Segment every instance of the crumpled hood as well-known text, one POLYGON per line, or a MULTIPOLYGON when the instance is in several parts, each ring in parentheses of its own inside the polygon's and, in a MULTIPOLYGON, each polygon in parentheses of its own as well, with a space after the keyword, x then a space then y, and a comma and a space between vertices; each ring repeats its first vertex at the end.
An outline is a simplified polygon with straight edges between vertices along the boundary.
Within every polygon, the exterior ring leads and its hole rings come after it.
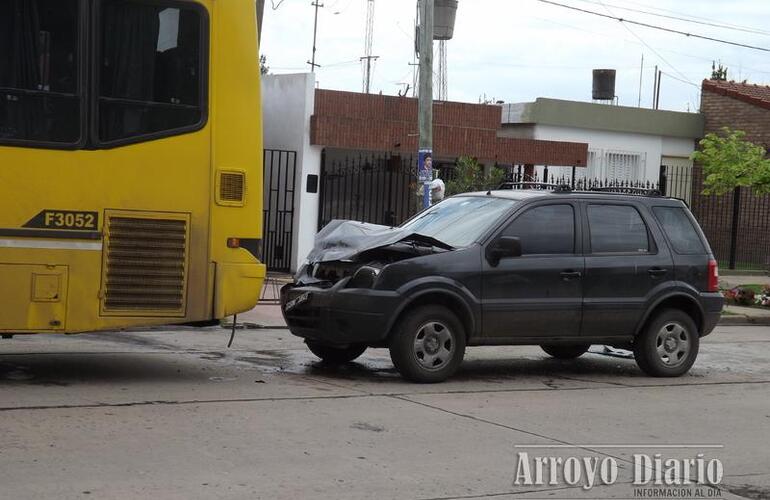
POLYGON ((390 245, 405 240, 409 240, 449 250, 453 247, 431 237, 413 233, 398 227, 391 227, 354 221, 334 220, 328 224, 316 235, 314 248, 308 256, 308 261, 312 263, 350 260, 358 254, 365 251, 390 245))

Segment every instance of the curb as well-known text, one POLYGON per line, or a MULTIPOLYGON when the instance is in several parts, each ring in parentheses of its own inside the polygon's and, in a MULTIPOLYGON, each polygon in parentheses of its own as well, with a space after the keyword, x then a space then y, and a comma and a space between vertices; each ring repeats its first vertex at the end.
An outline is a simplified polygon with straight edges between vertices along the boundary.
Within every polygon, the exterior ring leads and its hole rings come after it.
POLYGON ((770 316, 754 317, 739 315, 731 315, 727 316, 722 316, 718 322, 718 326, 770 326, 770 316))

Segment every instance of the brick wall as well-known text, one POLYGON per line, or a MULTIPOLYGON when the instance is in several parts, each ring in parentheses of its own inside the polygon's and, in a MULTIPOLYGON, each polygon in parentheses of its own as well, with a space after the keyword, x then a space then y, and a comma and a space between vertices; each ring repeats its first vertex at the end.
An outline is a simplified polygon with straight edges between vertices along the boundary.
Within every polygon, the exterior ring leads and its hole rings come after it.
POLYGON ((751 104, 730 96, 721 94, 711 90, 703 89, 701 109, 705 119, 705 133, 717 132, 723 127, 741 130, 747 133, 747 139, 755 143, 763 145, 766 149, 770 150, 770 109, 751 104))
MULTIPOLYGON (((770 150, 770 108, 752 97, 736 96, 735 91, 722 89, 707 81, 703 85, 701 110, 705 119, 705 133, 718 132, 724 127, 743 131, 747 133, 747 139, 770 150)), ((770 196, 754 196, 749 189, 742 189, 739 216, 737 222, 738 235, 736 249, 736 257, 737 267, 756 268, 766 268, 770 262, 770 196)), ((733 222, 733 194, 718 197, 700 195, 703 188, 703 174, 701 168, 696 165, 693 186, 693 212, 703 228, 718 259, 724 263, 729 260, 733 222)))
MULTIPOLYGON (((346 149, 388 151, 416 151, 418 147, 418 100, 409 98, 355 93, 326 90, 316 90, 314 115, 311 119, 311 144, 346 149)), ((588 148, 587 144, 496 137, 501 125, 501 108, 497 106, 449 102, 436 102, 434 106, 434 155, 448 157, 471 156, 485 162, 497 162, 509 164, 537 164, 541 165, 586 166, 588 148)))

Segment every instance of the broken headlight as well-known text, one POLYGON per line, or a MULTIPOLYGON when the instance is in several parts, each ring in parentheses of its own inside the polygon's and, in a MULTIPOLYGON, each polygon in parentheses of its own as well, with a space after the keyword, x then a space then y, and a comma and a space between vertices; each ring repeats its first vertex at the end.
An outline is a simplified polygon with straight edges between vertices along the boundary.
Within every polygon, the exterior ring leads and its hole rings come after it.
POLYGON ((361 266, 354 274, 346 286, 349 288, 373 288, 381 271, 381 269, 370 266, 361 266))

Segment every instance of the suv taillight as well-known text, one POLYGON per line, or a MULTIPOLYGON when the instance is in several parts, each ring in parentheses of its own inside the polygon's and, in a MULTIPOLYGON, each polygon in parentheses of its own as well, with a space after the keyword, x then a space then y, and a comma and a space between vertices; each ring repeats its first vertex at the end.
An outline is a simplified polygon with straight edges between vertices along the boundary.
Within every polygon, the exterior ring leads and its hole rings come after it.
POLYGON ((708 264, 708 292, 719 292, 719 278, 718 265, 716 260, 711 259, 708 264))

